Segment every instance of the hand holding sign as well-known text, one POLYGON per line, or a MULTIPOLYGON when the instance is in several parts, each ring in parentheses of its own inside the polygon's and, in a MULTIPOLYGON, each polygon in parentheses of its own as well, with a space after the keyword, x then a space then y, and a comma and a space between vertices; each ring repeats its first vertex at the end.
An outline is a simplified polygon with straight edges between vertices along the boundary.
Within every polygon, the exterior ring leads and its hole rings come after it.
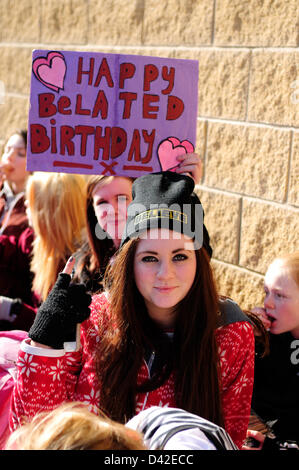
POLYGON ((181 141, 175 137, 170 137, 159 144, 158 151, 158 156, 162 172, 163 171, 174 171, 181 174, 189 174, 194 180, 196 185, 200 182, 202 175, 202 165, 198 154, 194 153, 194 147, 188 140, 181 141))
POLYGON ((179 160, 179 165, 176 169, 176 172, 182 174, 189 174, 193 179, 195 183, 195 185, 200 183, 202 176, 202 163, 200 158, 198 154, 196 153, 186 153, 188 154, 181 155, 177 157, 178 162, 179 160))
POLYGON ((187 153, 193 153, 194 149, 193 145, 189 141, 185 140, 181 142, 175 137, 169 137, 159 144, 158 151, 158 156, 162 172, 167 170, 172 171, 178 166, 179 162, 177 161, 177 157, 187 153))

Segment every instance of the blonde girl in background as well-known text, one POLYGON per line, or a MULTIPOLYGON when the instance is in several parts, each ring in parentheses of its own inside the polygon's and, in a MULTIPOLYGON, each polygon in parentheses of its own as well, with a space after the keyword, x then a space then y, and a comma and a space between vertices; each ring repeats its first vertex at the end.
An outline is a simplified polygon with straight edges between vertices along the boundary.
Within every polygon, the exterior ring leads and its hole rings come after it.
POLYGON ((260 317, 268 331, 269 339, 269 355, 262 356, 257 348, 252 406, 257 415, 267 424, 271 431, 271 438, 275 435, 276 439, 271 439, 257 431, 249 430, 247 435, 257 440, 263 450, 277 450, 287 442, 292 441, 292 445, 299 449, 299 428, 298 424, 299 408, 299 251, 279 256, 272 261, 265 275, 264 284, 265 297, 264 306, 254 308, 253 312, 260 317))
POLYGON ((33 290, 44 300, 55 282, 58 274, 63 268, 69 256, 76 251, 86 236, 85 227, 85 215, 86 181, 82 175, 78 175, 63 173, 49 173, 37 172, 29 178, 26 190, 26 201, 28 218, 36 236, 33 243, 33 253, 31 265, 31 269, 34 274, 33 285, 33 290))

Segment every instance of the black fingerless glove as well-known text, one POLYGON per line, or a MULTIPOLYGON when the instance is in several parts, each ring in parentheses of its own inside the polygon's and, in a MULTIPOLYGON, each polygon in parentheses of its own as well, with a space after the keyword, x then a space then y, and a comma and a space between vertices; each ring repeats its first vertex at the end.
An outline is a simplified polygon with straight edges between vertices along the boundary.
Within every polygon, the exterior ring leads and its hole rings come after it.
POLYGON ((71 276, 65 273, 60 273, 56 282, 47 298, 39 308, 34 322, 29 332, 29 336, 32 340, 41 344, 49 346, 55 349, 63 349, 64 342, 76 341, 76 325, 82 322, 89 317, 90 313, 89 306, 91 302, 91 296, 86 293, 86 287, 82 284, 70 284, 71 276))

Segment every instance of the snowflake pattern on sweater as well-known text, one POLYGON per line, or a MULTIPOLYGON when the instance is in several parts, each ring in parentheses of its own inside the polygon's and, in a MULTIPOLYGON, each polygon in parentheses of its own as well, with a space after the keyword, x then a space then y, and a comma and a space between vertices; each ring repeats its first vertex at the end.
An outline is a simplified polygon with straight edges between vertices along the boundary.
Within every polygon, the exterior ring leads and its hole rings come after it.
MULTIPOLYGON (((10 426, 12 431, 26 420, 30 420, 38 411, 49 411, 66 401, 79 401, 87 405, 91 411, 97 413, 100 394, 100 385, 97 375, 95 361, 95 353, 97 344, 100 340, 100 330, 105 327, 108 315, 109 307, 105 293, 93 297, 90 317, 81 326, 81 342, 82 346, 78 352, 66 353, 62 350, 53 350, 31 347, 29 339, 23 342, 20 350, 18 364, 18 377, 13 393, 10 420, 10 426)), ((225 428, 240 449, 245 438, 249 420, 254 372, 254 337, 252 328, 249 322, 239 321, 216 329, 216 339, 219 351, 221 378, 221 391, 225 428)), ((153 406, 167 406, 176 407, 174 396, 174 379, 172 374, 163 385, 154 391, 145 393, 139 393, 136 399, 136 413, 153 406)), ((148 376, 149 372, 145 361, 138 374, 138 383, 143 382, 148 376)))

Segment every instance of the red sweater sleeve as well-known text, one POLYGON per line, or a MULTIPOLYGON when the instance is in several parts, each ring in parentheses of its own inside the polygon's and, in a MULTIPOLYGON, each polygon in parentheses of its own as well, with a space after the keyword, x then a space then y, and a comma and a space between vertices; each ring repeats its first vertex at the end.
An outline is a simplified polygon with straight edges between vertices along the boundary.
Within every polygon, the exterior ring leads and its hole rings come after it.
POLYGON ((222 401, 225 428, 237 446, 241 448, 245 439, 249 421, 254 377, 254 337, 253 330, 249 322, 236 322, 218 329, 216 335, 219 350, 221 375, 222 401))
POLYGON ((100 316, 104 317, 107 309, 107 301, 104 295, 93 297, 90 317, 81 324, 81 347, 79 351, 66 354, 64 350, 58 350, 38 348, 31 348, 29 339, 22 344, 19 354, 17 380, 13 391, 10 414, 10 429, 14 430, 26 420, 31 420, 37 412, 50 411, 64 402, 69 401, 76 401, 89 402, 89 398, 98 393, 93 391, 98 386, 93 363, 93 355, 99 335, 100 316))

